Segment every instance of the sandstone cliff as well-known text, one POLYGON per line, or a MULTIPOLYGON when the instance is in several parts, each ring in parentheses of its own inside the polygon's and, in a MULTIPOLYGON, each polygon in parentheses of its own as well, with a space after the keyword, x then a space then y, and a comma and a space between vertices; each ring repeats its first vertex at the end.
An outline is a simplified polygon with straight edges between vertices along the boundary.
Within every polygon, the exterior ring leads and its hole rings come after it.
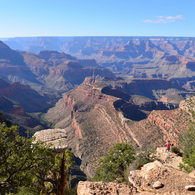
POLYGON ((108 152, 109 148, 119 142, 130 142, 135 147, 146 147, 150 145, 157 146, 163 146, 165 142, 169 139, 174 143, 177 144, 176 137, 182 131, 187 128, 190 115, 180 109, 168 110, 145 111, 141 110, 130 101, 126 103, 123 99, 102 93, 102 89, 105 87, 96 83, 94 79, 86 79, 85 82, 73 90, 65 94, 63 99, 58 102, 54 108, 50 109, 46 115, 47 120, 50 120, 54 122, 56 128, 64 128, 67 132, 69 145, 73 150, 74 154, 82 160, 82 167, 88 175, 92 177, 97 166, 97 160, 108 152), (136 120, 131 116, 144 116, 142 119, 136 120))
POLYGON ((42 96, 30 87, 31 86, 25 85, 20 84, 22 83, 17 82, 9 84, 6 81, 7 85, 3 87, 0 87, 0 95, 15 101, 20 103, 20 104, 24 109, 25 111, 29 112, 33 112, 42 110, 50 106, 47 102, 48 99, 47 98, 42 96))

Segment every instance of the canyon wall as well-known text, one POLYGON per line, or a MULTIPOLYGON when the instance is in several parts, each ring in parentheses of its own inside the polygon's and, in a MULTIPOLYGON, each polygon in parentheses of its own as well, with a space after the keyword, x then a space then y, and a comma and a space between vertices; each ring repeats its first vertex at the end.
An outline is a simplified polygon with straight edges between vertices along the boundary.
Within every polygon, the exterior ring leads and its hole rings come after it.
POLYGON ((164 143, 168 140, 170 140, 177 145, 177 135, 188 127, 189 114, 180 109, 168 110, 154 110, 146 114, 131 102, 125 104, 121 110, 120 106, 117 110, 114 105, 116 101, 122 101, 120 98, 105 94, 101 92, 104 86, 97 84, 93 78, 87 78, 84 83, 64 95, 64 98, 57 103, 55 108, 50 109, 46 115, 46 118, 56 123, 55 128, 65 128, 68 136, 69 145, 72 149, 75 155, 79 157, 82 161, 81 168, 85 171, 88 176, 92 177, 94 176, 94 172, 98 165, 98 159, 108 153, 110 147, 119 142, 127 142, 132 144, 134 148, 143 148, 151 146, 164 146, 164 143), (146 115, 142 120, 131 120, 124 116, 125 115, 123 111, 128 109, 129 115, 138 114, 146 115))

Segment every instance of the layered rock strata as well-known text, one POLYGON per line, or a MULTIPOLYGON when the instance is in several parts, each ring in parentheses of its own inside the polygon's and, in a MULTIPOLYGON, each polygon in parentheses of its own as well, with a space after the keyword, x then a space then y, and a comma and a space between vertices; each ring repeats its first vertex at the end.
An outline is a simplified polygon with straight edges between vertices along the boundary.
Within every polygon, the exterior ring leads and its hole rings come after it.
POLYGON ((63 99, 62 99, 57 103, 55 108, 50 109, 46 115, 47 119, 55 123, 56 123, 55 128, 62 128, 66 130, 68 137, 68 142, 75 155, 82 159, 81 169, 85 170, 86 174, 92 177, 94 176, 94 172, 98 165, 98 159, 107 154, 110 148, 118 142, 127 142, 132 144, 136 148, 144 148, 150 146, 164 146, 164 144, 167 140, 171 140, 175 144, 177 144, 177 137, 180 132, 188 128, 188 122, 190 115, 186 112, 180 109, 168 110, 154 110, 149 114, 139 110, 139 107, 135 107, 132 102, 126 103, 119 98, 102 93, 102 88, 105 87, 95 83, 93 79, 89 79, 73 90, 65 94, 63 99), (126 114, 130 116, 140 115, 144 116, 142 120, 132 120, 126 117, 126 114), (119 106, 122 101, 122 107, 119 106), (118 106, 116 107, 116 101, 118 106))

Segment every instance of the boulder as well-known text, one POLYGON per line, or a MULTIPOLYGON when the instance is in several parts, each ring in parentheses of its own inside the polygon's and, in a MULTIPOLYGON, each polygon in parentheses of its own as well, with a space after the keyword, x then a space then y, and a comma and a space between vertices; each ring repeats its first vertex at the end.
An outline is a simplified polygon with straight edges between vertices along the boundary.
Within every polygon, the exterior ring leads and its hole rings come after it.
POLYGON ((195 170, 190 173, 189 174, 190 177, 195 178, 195 170))
POLYGON ((46 142, 44 143, 49 144, 51 149, 54 150, 55 153, 63 153, 67 148, 68 150, 68 144, 66 131, 63 129, 46 129, 48 130, 43 130, 39 131, 34 134, 35 138, 35 142, 39 141, 46 142))
POLYGON ((152 187, 156 189, 163 187, 163 184, 161 182, 157 181, 153 184, 153 186, 152 187))
POLYGON ((192 194, 195 192, 191 192, 184 187, 189 186, 194 186, 195 182, 195 179, 189 176, 189 175, 170 166, 163 165, 162 163, 158 161, 153 161, 155 162, 149 163, 144 165, 141 170, 130 171, 129 180, 138 191, 142 194, 141 192, 151 192, 155 194, 174 194, 178 195, 185 194, 192 194))

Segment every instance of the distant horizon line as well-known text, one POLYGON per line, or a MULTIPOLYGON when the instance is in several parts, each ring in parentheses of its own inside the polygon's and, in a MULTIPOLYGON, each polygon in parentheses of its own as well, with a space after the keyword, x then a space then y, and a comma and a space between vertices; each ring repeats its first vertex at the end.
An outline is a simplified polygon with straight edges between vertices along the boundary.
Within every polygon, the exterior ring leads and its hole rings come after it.
POLYGON ((158 37, 173 38, 195 38, 195 35, 194 37, 192 36, 162 36, 158 35, 152 36, 147 36, 141 35, 143 36, 135 35, 137 36, 133 35, 128 35, 130 36, 122 35, 104 35, 106 36, 102 35, 96 35, 98 36, 94 35, 75 35, 71 36, 21 36, 5 37, 0 37, 0 39, 18 38, 38 38, 53 37, 158 37))

